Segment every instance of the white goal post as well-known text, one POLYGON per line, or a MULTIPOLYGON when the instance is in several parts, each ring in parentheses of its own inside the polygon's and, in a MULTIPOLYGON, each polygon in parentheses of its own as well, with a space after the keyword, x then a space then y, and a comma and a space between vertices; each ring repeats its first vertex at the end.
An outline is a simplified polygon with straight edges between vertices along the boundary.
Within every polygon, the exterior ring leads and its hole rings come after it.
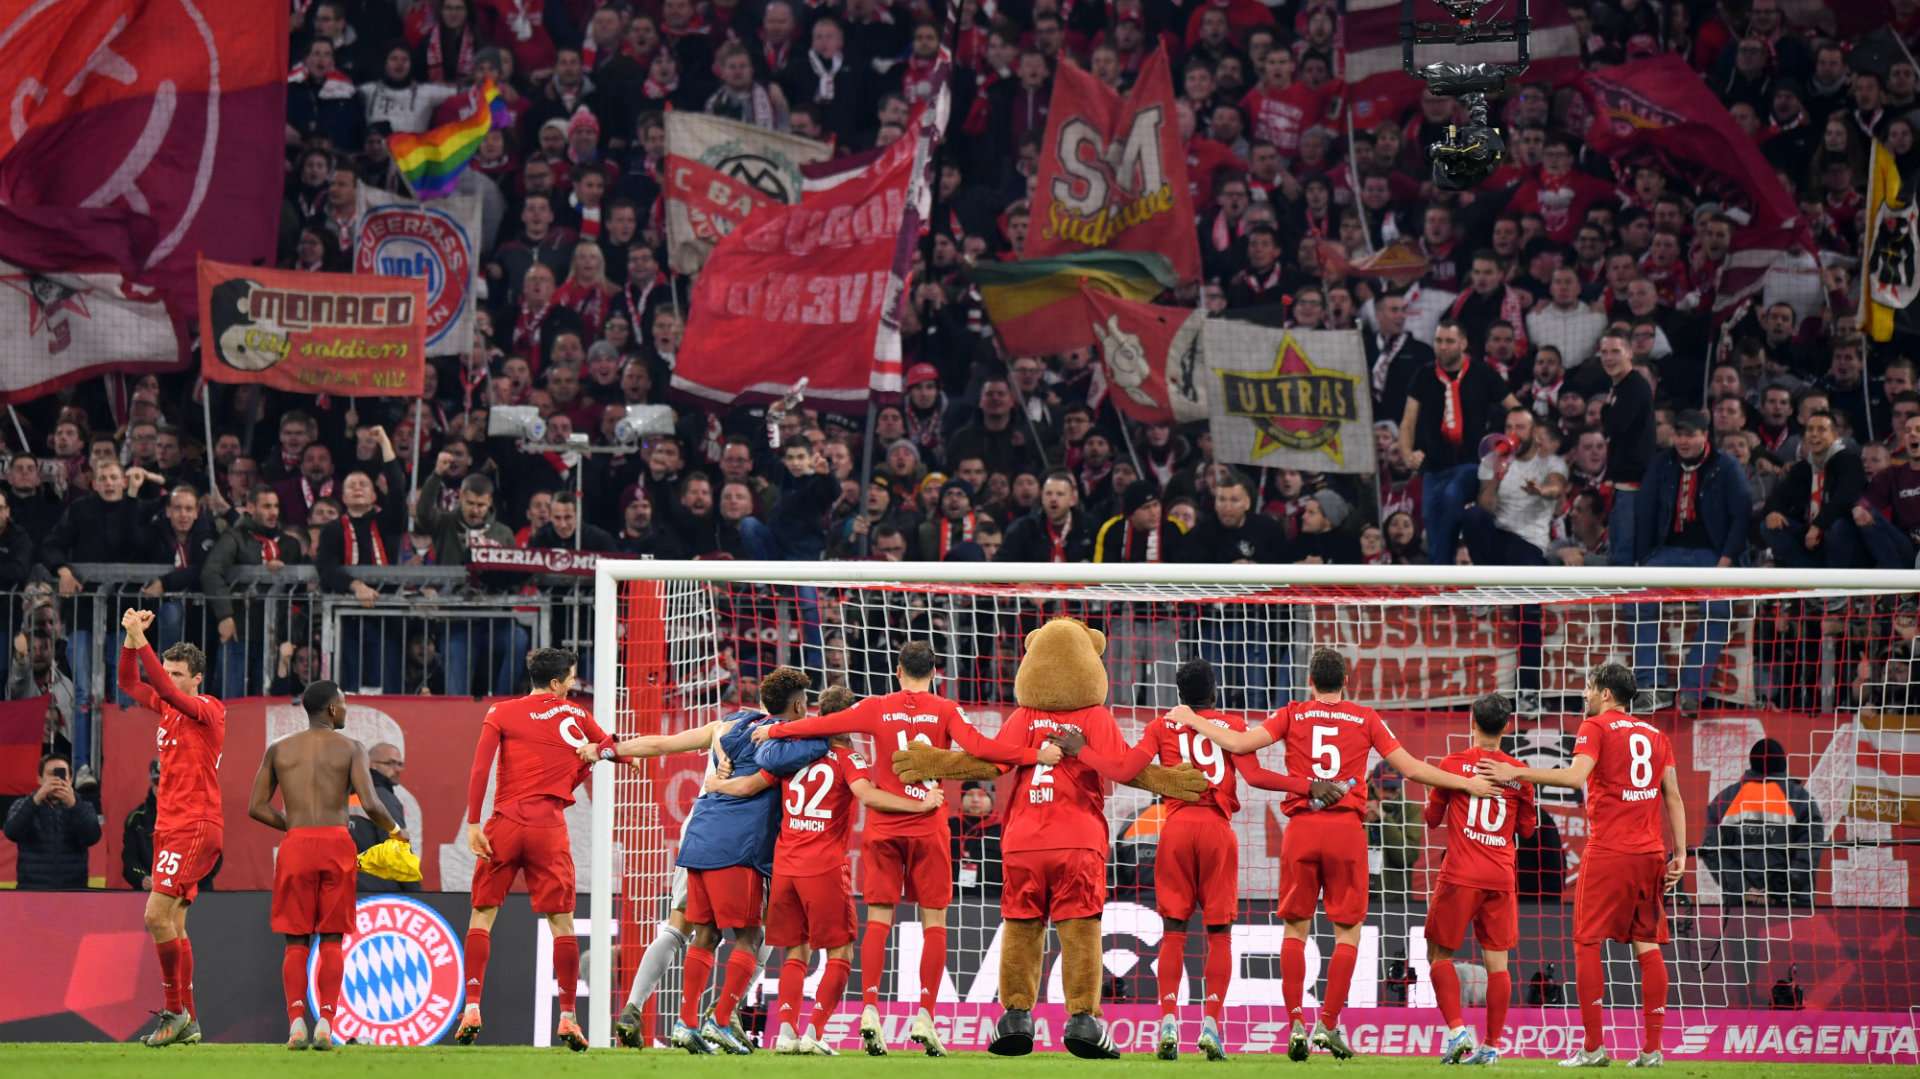
MULTIPOLYGON (((1618 649, 1638 639, 1616 627, 1648 617, 1683 623, 1671 636, 1683 644, 1704 620, 1727 619, 1728 604, 1782 600, 1813 613, 1865 597, 1920 595, 1920 571, 1424 566, 1069 564, 601 560, 597 563, 591 674, 595 718, 608 733, 634 734, 632 640, 638 618, 646 620, 656 670, 644 675, 649 681, 701 689, 681 702, 684 724, 718 717, 723 699, 725 633, 713 599, 735 588, 906 597, 934 595, 997 604, 1001 619, 1043 603, 1100 610, 1176 606, 1198 621, 1225 618, 1227 610, 1257 612, 1246 617, 1287 621, 1294 636, 1261 663, 1287 664, 1276 654, 1310 639, 1298 628, 1341 611, 1342 628, 1365 623, 1390 608, 1609 610, 1618 649), (652 601, 635 609, 627 582, 657 582, 652 601)), ((633 944, 619 939, 616 905, 626 875, 641 871, 663 881, 672 857, 655 806, 657 793, 605 762, 593 768, 587 1023, 592 1045, 612 1045, 612 1022, 622 1003, 616 996, 615 950, 633 944)), ((1245 712, 1285 702, 1295 684, 1282 678, 1246 696, 1245 712)), ((1576 683, 1585 669, 1547 672, 1540 664, 1536 629, 1533 687, 1576 683)), ((665 913, 662 901, 632 921, 646 931, 665 913)), ((1831 712, 1849 705, 1834 700, 1830 690, 1817 706, 1831 712)), ((1131 686, 1132 704, 1159 705, 1131 686)), ((1170 693, 1172 680, 1150 673, 1146 678, 1170 693)), ((665 897, 656 884, 626 893, 665 897)), ((796 636, 764 647, 800 649, 796 636)), ((815 643, 808 663, 830 662, 815 643)), ((1849 775, 1844 789, 1851 800, 1857 779, 1849 775)), ((1708 992, 1697 1006, 1715 1007, 1708 992)), ((842 642, 842 659, 857 646, 842 642)), ((1706 807, 1688 806, 1693 819, 1706 807)))

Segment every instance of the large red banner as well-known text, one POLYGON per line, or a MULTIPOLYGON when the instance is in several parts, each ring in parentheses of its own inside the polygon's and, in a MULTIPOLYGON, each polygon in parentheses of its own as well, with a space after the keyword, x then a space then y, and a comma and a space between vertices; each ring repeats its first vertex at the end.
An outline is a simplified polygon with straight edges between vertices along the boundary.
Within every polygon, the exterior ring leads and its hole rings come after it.
MULTIPOLYGON (((1653 719, 1669 730, 1688 807, 1689 842, 1698 845, 1705 835, 1704 807, 1747 768, 1749 748, 1763 735, 1784 745, 1795 777, 1807 782, 1838 848, 1821 859, 1813 894, 1841 906, 1904 908, 1920 895, 1920 849, 1872 842, 1906 833, 1898 823, 1876 823, 1857 834, 1848 818, 1858 785, 1869 781, 1862 760, 1890 767, 1866 740, 1853 716, 1812 716, 1776 712, 1723 710, 1678 725, 1664 712, 1653 719), (1835 866, 1851 866, 1856 872, 1834 873, 1835 866)), ((466 889, 473 868, 461 828, 472 749, 488 702, 448 698, 350 697, 347 733, 371 746, 384 741, 397 747, 407 764, 399 785, 428 889, 466 889)), ((221 778, 226 826, 226 862, 218 882, 223 889, 266 888, 271 884, 272 853, 281 835, 248 819, 245 803, 258 760, 269 740, 300 730, 307 720, 297 704, 265 699, 231 701, 221 778)), ((120 820, 145 797, 155 718, 150 712, 107 705, 103 789, 111 886, 119 887, 120 820)), ((1280 840, 1286 823, 1273 796, 1248 788, 1234 824, 1243 841, 1240 882, 1248 896, 1270 895, 1278 880, 1280 840)), ((663 841, 672 844, 701 786, 703 762, 695 753, 650 763, 652 797, 661 813, 663 841)), ((1418 757, 1437 759, 1467 744, 1464 710, 1383 711, 1398 737, 1418 757)), ((1537 765, 1554 767, 1571 761, 1573 718, 1520 724, 1517 753, 1537 765)), ((1586 823, 1573 792, 1543 791, 1542 805, 1557 820, 1567 856, 1569 887, 1578 877, 1586 823)), ((590 810, 585 788, 568 814, 577 864, 588 865, 590 810)), ((1109 815, 1118 824, 1146 806, 1147 795, 1124 787, 1110 800, 1109 815)), ((986 731, 995 731, 1011 706, 968 704, 969 717, 986 731)), ((1115 713, 1130 738, 1159 713, 1143 708, 1119 707, 1115 713)), ((1411 888, 1423 896, 1439 857, 1437 846, 1416 862, 1411 888)), ((1695 870, 1688 889, 1707 902, 1719 896, 1712 874, 1695 870)), ((671 716, 659 729, 677 729, 671 716)), ((1416 785, 1407 797, 1425 797, 1416 785)))
POLYGON ((876 345, 889 302, 899 236, 907 223, 909 184, 915 172, 915 139, 902 137, 851 179, 808 194, 799 205, 768 205, 756 210, 718 243, 694 287, 690 319, 673 377, 673 388, 710 401, 733 403, 744 397, 767 400, 782 397, 804 379, 808 404, 844 410, 866 402, 876 368, 876 345))
POLYGON ((1180 135, 1168 59, 1162 46, 1143 65, 1132 91, 1124 98, 1070 61, 1063 59, 1057 68, 1033 201, 1032 226, 1023 256, 1036 259, 1101 249, 1155 252, 1168 257, 1181 283, 1195 282, 1200 274, 1199 250, 1184 147, 1180 135))
MULTIPOLYGON (((194 259, 200 255, 240 262, 269 261, 274 251, 282 185, 289 8, 285 3, 208 4, 205 0, 43 0, 35 4, 9 3, 0 15, 0 93, 10 121, 0 128, 0 259, 36 273, 110 272, 162 291, 176 319, 188 318, 194 307, 194 259)), ((12 331, 10 312, 0 311, 0 326, 12 331)))
POLYGON ((422 278, 289 271, 230 265, 204 260, 198 266, 202 375, 211 382, 259 384, 290 392, 393 397, 419 396, 423 392, 427 347, 427 287, 422 278))

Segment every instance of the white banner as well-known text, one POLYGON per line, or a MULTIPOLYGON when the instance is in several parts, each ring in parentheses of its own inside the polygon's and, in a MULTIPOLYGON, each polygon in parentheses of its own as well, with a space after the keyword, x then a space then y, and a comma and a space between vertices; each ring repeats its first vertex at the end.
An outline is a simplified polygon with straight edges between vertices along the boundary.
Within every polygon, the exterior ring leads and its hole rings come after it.
POLYGON ((117 273, 38 273, 0 261, 0 353, 0 400, 26 400, 114 368, 136 374, 138 365, 151 364, 157 371, 177 366, 181 353, 173 325, 156 291, 129 283, 117 273))
POLYGON ((352 252, 354 273, 421 278, 426 282, 427 355, 465 355, 473 346, 483 215, 483 200, 477 195, 459 195, 423 202, 404 199, 364 184, 360 186, 360 213, 352 252))
POLYGON ((1357 330, 1332 331, 1271 328, 1243 321, 1208 319, 1202 328, 1202 349, 1210 371, 1207 396, 1215 459, 1225 463, 1318 472, 1371 474, 1376 467, 1372 435, 1372 404, 1363 344, 1357 330))
POLYGON ((800 166, 831 158, 832 147, 824 143, 700 113, 672 110, 666 114, 667 161, 663 178, 670 267, 677 273, 694 273, 700 269, 714 246, 757 206, 799 202, 805 182, 800 166))

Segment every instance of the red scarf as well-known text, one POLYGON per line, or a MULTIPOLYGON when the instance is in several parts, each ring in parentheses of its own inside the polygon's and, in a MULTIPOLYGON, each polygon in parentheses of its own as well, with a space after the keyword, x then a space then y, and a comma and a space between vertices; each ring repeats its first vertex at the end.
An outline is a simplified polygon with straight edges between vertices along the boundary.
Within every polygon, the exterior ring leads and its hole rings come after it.
POLYGON ((443 27, 437 20, 426 38, 426 73, 427 81, 442 83, 453 83, 473 73, 474 65, 474 35, 470 27, 460 31, 460 50, 453 70, 447 71, 444 61, 442 34, 443 27))
POLYGON ((1811 483, 1807 519, 1811 521, 1817 518, 1822 508, 1824 496, 1824 466, 1818 465, 1809 458, 1808 462, 1811 472, 1811 483))
POLYGON ((1238 223, 1229 223, 1226 212, 1216 213, 1211 230, 1211 245, 1216 252, 1224 252, 1230 250, 1234 239, 1245 234, 1248 227, 1243 216, 1238 223))
MULTIPOLYGON (((367 517, 371 542, 370 560, 365 564, 376 566, 390 565, 377 518, 370 513, 367 517)), ((344 531, 344 562, 348 565, 360 565, 357 530, 352 517, 343 515, 339 522, 344 531)))
POLYGON ((323 482, 317 494, 307 478, 303 474, 300 479, 303 498, 305 506, 310 509, 319 497, 329 497, 333 495, 336 483, 330 478, 323 482))
POLYGON ((174 541, 174 569, 186 569, 190 564, 187 546, 186 542, 176 537, 174 541))
POLYGON ((613 297, 618 294, 608 285, 591 286, 570 281, 557 290, 554 298, 555 302, 574 311, 579 314, 588 332, 588 339, 598 338, 605 321, 611 310, 613 297))
POLYGON ((1441 419, 1441 433, 1448 443, 1457 447, 1463 442, 1465 431, 1464 414, 1461 387, 1470 368, 1470 358, 1463 357, 1458 375, 1449 376, 1436 359, 1435 374, 1446 390, 1441 419))
POLYGON ((911 53, 907 59, 901 90, 911 105, 931 99, 936 89, 932 76, 937 66, 943 61, 952 64, 951 52, 942 44, 933 58, 922 59, 911 53))
MULTIPOLYGON (((1162 526, 1156 526, 1147 532, 1141 561, 1149 563, 1158 563, 1162 561, 1162 526)), ((1135 530, 1129 525, 1124 528, 1121 562, 1134 562, 1131 551, 1135 530)))
POLYGON ((1698 518, 1699 473, 1706 460, 1704 454, 1700 460, 1690 465, 1684 459, 1680 459, 1680 481, 1677 491, 1673 525, 1671 531, 1676 536, 1682 534, 1698 518))
POLYGON ((670 83, 660 83, 650 74, 643 83, 642 92, 645 97, 651 100, 662 100, 677 91, 681 80, 677 77, 670 83))
POLYGON ((1043 522, 1046 527, 1051 546, 1050 562, 1061 563, 1068 561, 1066 554, 1066 545, 1071 527, 1071 516, 1067 521, 1066 525, 1056 532, 1052 522, 1043 518, 1043 522))
MULTIPOLYGON (((955 522, 951 520, 942 520, 937 531, 938 540, 937 547, 938 560, 944 561, 952 544, 955 522)), ((973 511, 969 511, 959 521, 959 541, 964 542, 972 542, 974 538, 974 530, 978 515, 973 511)))
POLYGON ((512 343, 515 350, 524 352, 528 360, 532 373, 538 375, 541 366, 540 349, 541 338, 540 329, 552 306, 551 302, 544 304, 536 311, 530 310, 523 301, 514 329, 512 343))
POLYGON ((636 294, 634 282, 630 280, 624 291, 629 319, 634 325, 634 334, 637 340, 639 333, 639 322, 646 307, 647 300, 654 288, 666 281, 664 272, 657 272, 636 294))
POLYGON ((270 536, 260 536, 259 540, 261 547, 261 560, 263 565, 281 560, 278 540, 270 536))
POLYGON ((792 42, 790 40, 777 48, 763 42, 763 59, 769 71, 776 74, 785 67, 792 48, 792 42))

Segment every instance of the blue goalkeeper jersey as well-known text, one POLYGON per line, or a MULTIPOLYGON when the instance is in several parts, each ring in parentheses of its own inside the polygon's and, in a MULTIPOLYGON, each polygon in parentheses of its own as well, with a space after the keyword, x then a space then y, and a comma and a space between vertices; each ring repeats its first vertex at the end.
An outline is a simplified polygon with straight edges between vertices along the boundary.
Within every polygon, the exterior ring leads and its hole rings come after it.
MULTIPOLYGON (((683 868, 702 870, 748 865, 770 877, 781 820, 781 784, 777 784, 747 798, 715 793, 700 794, 684 825, 676 864, 683 868)), ((757 745, 750 736, 755 728, 771 721, 771 717, 759 711, 743 710, 725 717, 732 725, 719 741, 731 763, 735 778, 763 771, 784 780, 829 753, 828 739, 772 739, 757 745)))

